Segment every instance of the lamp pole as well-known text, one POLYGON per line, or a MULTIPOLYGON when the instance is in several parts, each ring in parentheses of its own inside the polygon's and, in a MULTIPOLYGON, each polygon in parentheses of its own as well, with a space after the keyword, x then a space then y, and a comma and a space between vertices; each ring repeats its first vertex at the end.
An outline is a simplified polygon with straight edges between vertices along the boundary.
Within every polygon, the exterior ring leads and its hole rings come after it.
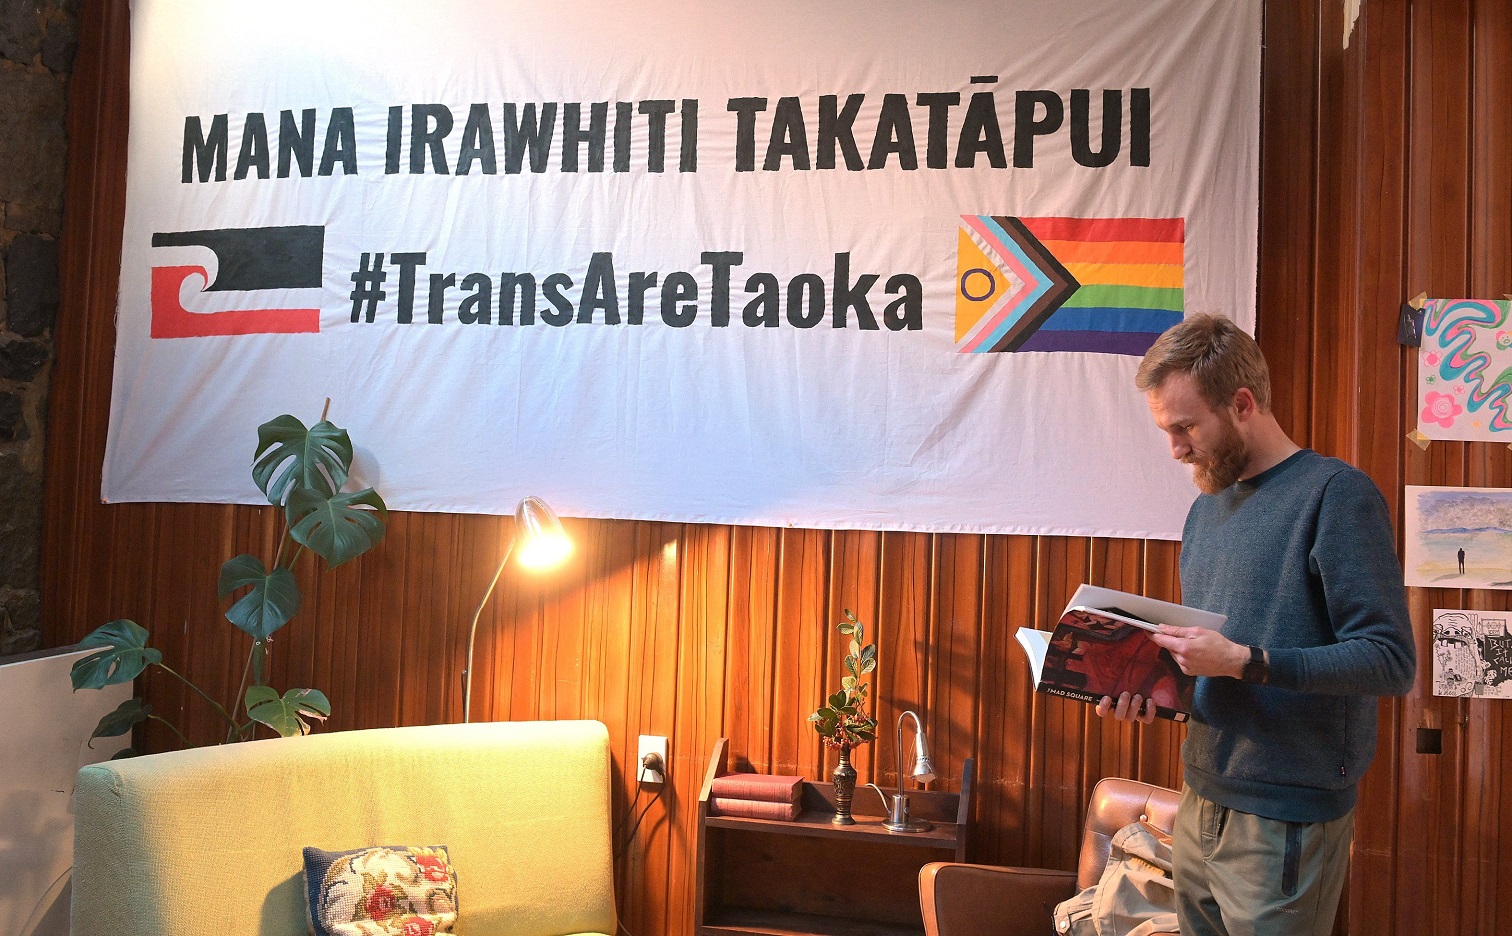
POLYGON ((481 615, 517 545, 521 547, 520 564, 539 569, 556 565, 570 553, 572 548, 554 511, 537 496, 525 496, 519 503, 515 512, 514 526, 500 562, 472 618, 468 640, 466 666, 462 674, 464 723, 470 723, 472 674, 474 665, 474 649, 476 633, 481 615))
POLYGON ((470 723, 470 705, 472 676, 474 661, 474 646, 476 633, 481 614, 493 592, 512 554, 516 536, 512 533, 498 567, 473 616, 469 632, 466 666, 463 672, 463 694, 464 723, 470 723))

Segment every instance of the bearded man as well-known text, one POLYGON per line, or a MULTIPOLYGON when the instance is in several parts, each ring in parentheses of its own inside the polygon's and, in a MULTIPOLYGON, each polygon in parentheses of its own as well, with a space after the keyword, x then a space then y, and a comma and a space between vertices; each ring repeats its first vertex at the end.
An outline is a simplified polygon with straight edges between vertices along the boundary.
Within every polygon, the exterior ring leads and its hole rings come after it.
MULTIPOLYGON (((1173 840, 1173 868, 1182 936, 1330 933, 1347 870, 1357 785, 1375 752, 1377 696, 1406 694, 1414 682, 1415 649, 1387 504, 1369 477, 1344 462, 1301 448, 1288 437, 1271 412, 1269 370, 1256 342, 1226 318, 1199 313, 1164 333, 1145 356, 1135 378, 1158 427, 1168 435, 1172 456, 1191 466, 1200 493, 1185 523, 1180 564, 1183 604, 1228 615, 1222 631, 1164 626, 1153 639, 1170 652, 1184 672, 1199 676, 1183 754, 1184 784, 1173 840)), ((1153 703, 1126 695, 1099 704, 1098 714, 1148 722, 1155 718, 1153 703)))

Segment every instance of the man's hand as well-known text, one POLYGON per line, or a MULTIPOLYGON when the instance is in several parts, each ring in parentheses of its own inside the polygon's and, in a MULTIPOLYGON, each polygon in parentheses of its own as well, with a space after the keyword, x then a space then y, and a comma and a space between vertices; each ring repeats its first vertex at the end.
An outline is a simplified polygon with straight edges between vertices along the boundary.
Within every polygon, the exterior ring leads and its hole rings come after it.
POLYGON ((1161 625, 1159 632, 1150 636, 1153 641, 1170 652, 1182 671, 1188 675, 1241 677, 1250 655, 1248 647, 1230 641, 1217 631, 1204 628, 1161 625))
POLYGON ((1127 692, 1122 692, 1116 703, 1111 697, 1104 696, 1096 706, 1097 715, 1106 717, 1111 711, 1116 720, 1149 724, 1156 719, 1156 705, 1153 699, 1145 700, 1138 694, 1132 696, 1127 692))

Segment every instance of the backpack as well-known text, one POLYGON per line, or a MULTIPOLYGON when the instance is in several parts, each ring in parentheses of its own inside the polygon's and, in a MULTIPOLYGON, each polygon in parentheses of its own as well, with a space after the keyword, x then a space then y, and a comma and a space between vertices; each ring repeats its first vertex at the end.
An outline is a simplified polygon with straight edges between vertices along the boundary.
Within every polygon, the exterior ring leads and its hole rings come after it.
POLYGON ((1171 871, 1171 835, 1141 820, 1121 828, 1111 839, 1109 858, 1098 883, 1055 907, 1053 914, 1056 932, 1065 936, 1149 936, 1156 933, 1176 933, 1175 894, 1171 871))

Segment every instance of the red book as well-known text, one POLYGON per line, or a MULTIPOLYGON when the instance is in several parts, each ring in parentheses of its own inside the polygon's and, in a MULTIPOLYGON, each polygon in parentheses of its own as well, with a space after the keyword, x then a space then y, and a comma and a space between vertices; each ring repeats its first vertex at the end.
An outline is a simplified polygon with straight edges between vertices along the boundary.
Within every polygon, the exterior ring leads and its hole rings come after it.
POLYGON ((711 797, 709 804, 710 815, 717 815, 761 819, 790 821, 796 819, 801 809, 797 803, 777 802, 730 798, 711 797))
POLYGON ((711 788, 711 796, 724 799, 736 799, 785 804, 797 804, 801 797, 803 778, 799 776, 768 775, 753 773, 734 773, 714 778, 711 788))

